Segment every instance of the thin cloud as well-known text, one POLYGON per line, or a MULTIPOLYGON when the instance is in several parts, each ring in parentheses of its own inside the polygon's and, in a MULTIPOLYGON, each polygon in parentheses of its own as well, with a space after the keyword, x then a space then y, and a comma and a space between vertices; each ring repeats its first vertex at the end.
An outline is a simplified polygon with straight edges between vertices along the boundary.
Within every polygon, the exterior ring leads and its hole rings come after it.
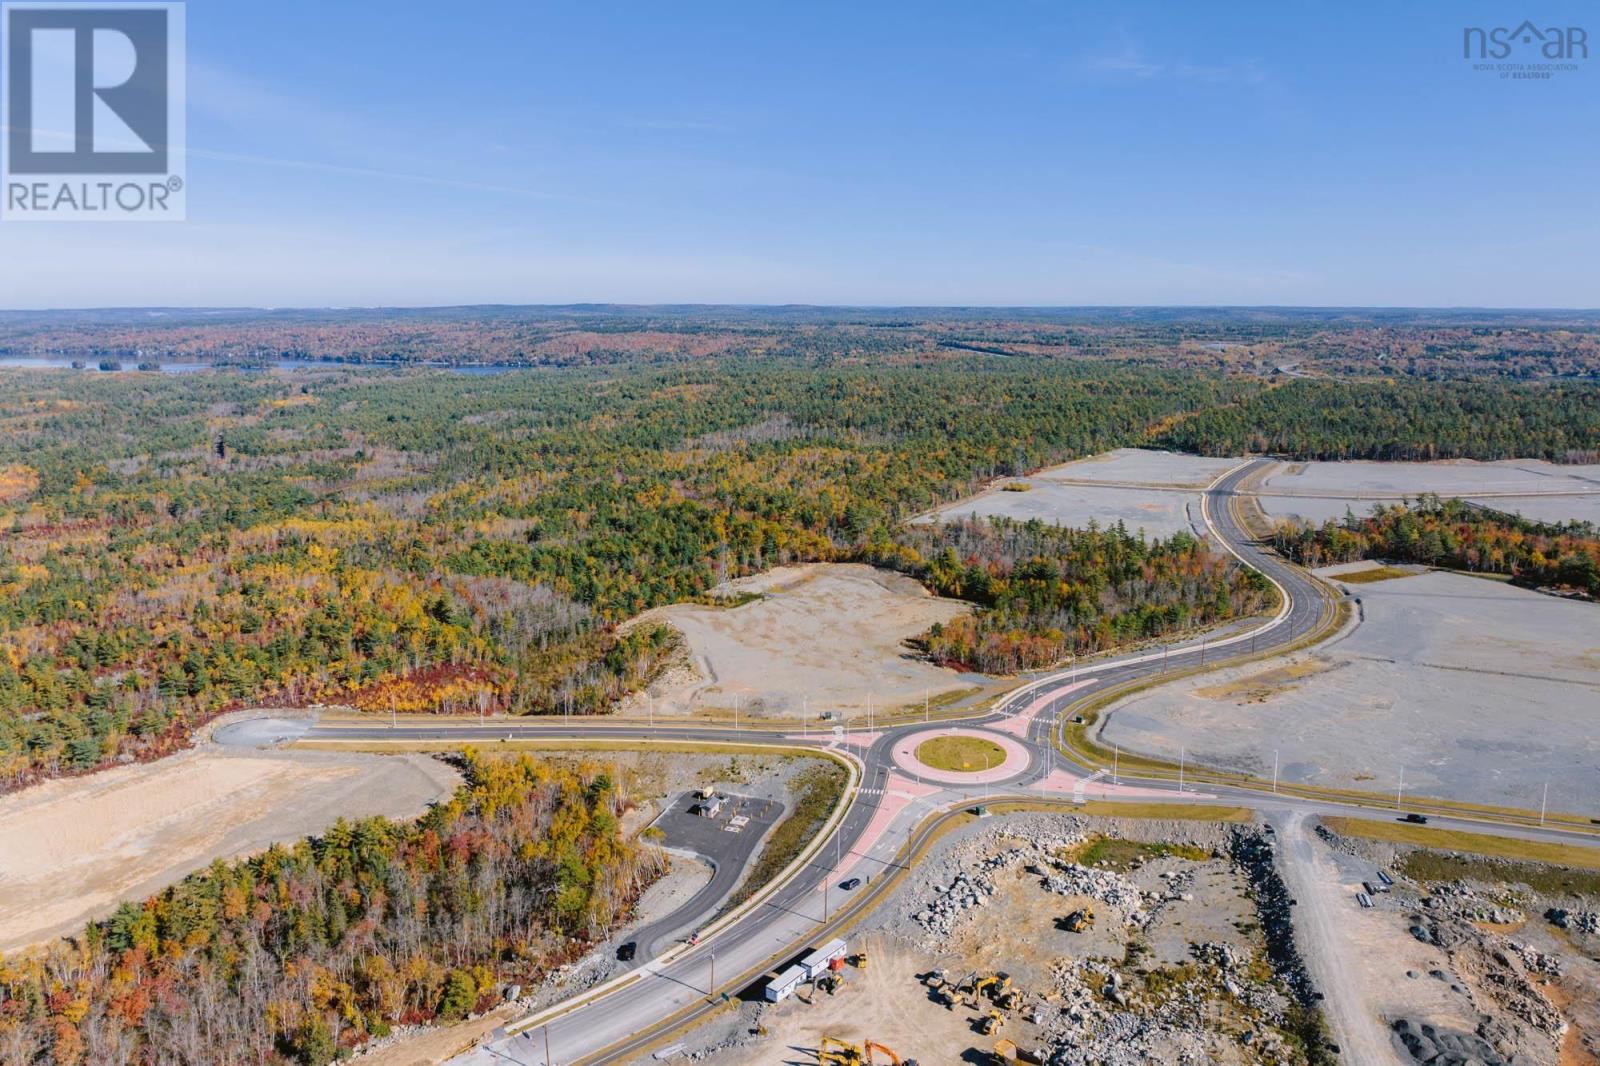
POLYGON ((1119 49, 1085 57, 1077 65, 1079 72, 1099 79, 1135 81, 1167 80, 1222 85, 1255 85, 1268 81, 1268 73, 1256 59, 1230 64, 1197 64, 1184 60, 1161 60, 1149 58, 1136 44, 1126 43, 1119 49))

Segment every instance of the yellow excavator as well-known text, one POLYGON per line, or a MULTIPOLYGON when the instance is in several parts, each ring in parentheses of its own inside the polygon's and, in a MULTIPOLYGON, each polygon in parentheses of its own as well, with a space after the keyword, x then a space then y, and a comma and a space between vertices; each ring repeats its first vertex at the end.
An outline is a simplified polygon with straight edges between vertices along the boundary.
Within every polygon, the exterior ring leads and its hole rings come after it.
POLYGON ((1009 974, 1000 972, 979 979, 973 986, 971 1004, 974 1009, 980 1008, 983 995, 987 992, 992 1000, 998 1000, 1010 991, 1011 981, 1009 974))
POLYGON ((873 1066, 877 1061, 873 1054, 874 1050, 880 1051, 888 1057, 888 1066, 902 1066, 902 1061, 893 1050, 882 1044, 867 1040, 863 1046, 865 1057, 864 1061, 867 1066, 873 1066))
POLYGON ((823 1035, 817 1054, 817 1066, 861 1066, 864 1060, 862 1049, 855 1045, 839 1039, 823 1035))

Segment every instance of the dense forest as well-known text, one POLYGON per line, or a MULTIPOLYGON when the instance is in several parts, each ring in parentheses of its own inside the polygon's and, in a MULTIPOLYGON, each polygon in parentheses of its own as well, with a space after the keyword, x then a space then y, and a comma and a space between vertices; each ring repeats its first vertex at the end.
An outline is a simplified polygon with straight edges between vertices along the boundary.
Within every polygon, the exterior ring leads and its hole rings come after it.
POLYGON ((647 607, 700 596, 720 581, 791 560, 851 559, 910 514, 969 492, 988 478, 1129 441, 1171 414, 1232 398, 1228 385, 1183 374, 1008 365, 816 369, 761 363, 659 370, 530 372, 496 377, 339 371, 311 374, 79 375, 11 371, 0 398, 0 588, 0 772, 9 783, 168 751, 204 716, 246 702, 348 701, 371 710, 595 712, 645 681, 674 648, 670 629, 614 626, 647 607))
POLYGON ((1593 312, 1331 308, 903 308, 577 305, 444 307, 403 309, 141 309, 0 313, 0 356, 154 365, 166 361, 261 365, 284 359, 366 364, 569 366, 690 362, 713 357, 764 357, 821 361, 933 359, 977 352, 1014 358, 1125 363, 1257 375, 1395 376, 1430 380, 1595 378, 1600 372, 1600 314, 1593 312))
POLYGON ((1423 564, 1480 573, 1508 575, 1520 584, 1575 591, 1600 600, 1600 532, 1588 524, 1549 525, 1450 499, 1424 496, 1412 505, 1379 506, 1367 517, 1348 516, 1344 522, 1329 522, 1320 527, 1284 525, 1274 534, 1277 548, 1290 557, 1312 567, 1363 559, 1379 559, 1423 564))
POLYGON ((1004 476, 1123 445, 1155 443, 1210 452, 1266 448, 1309 456, 1594 455, 1600 436, 1600 387, 1579 383, 1439 385, 1258 378, 1155 367, 943 353, 931 360, 710 358, 690 364, 577 367, 482 376, 423 370, 226 371, 173 374, 0 370, 0 740, 0 787, 171 751, 201 720, 231 706, 342 701, 373 711, 597 713, 646 683, 676 651, 670 628, 616 625, 650 606, 702 597, 720 582, 787 562, 881 559, 985 605, 978 617, 928 636, 931 656, 990 669, 1014 669, 1249 612, 1259 592, 1194 543, 1138 544, 1118 530, 1081 536, 1015 528, 903 528, 904 520, 1004 476))
POLYGON ((0 1060, 6 1063, 111 1064, 297 1063, 318 1066, 396 1025, 455 1020, 501 1001, 510 985, 530 986, 616 926, 657 871, 657 858, 619 836, 620 801, 608 777, 524 758, 469 757, 466 783, 451 800, 409 825, 378 819, 336 824, 325 835, 230 864, 219 861, 142 903, 126 903, 75 942, 60 942, 44 954, 0 960, 0 1060))
POLYGON ((1349 381, 1296 379, 1255 393, 1242 403, 1211 408, 1180 418, 1153 438, 1162 447, 1211 455, 1274 454, 1321 460, 1402 460, 1538 458, 1571 463, 1600 461, 1600 385, 1571 383, 1518 386, 1473 382, 1349 381))
POLYGON ((870 560, 910 572, 939 594, 971 600, 986 609, 934 626, 920 641, 934 661, 1000 674, 1047 667, 1062 660, 1255 614, 1271 605, 1276 594, 1258 572, 1241 568, 1191 535, 1182 532, 1164 540, 1145 540, 1122 527, 1075 529, 998 518, 908 526, 890 542, 869 545, 870 560))

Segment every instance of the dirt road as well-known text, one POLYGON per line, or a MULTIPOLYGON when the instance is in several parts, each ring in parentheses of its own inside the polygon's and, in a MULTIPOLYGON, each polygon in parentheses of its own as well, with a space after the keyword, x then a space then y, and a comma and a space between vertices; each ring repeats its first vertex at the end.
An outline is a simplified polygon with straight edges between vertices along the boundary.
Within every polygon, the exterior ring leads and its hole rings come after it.
POLYGON ((1298 901, 1294 916, 1296 940, 1316 988, 1324 995, 1323 1006, 1333 1038, 1341 1047, 1343 1061, 1369 1066, 1403 1066, 1379 1020, 1378 1011, 1369 998, 1366 970, 1341 932, 1345 915, 1357 905, 1352 891, 1342 885, 1338 868, 1326 851, 1326 846, 1315 834, 1308 815, 1299 811, 1272 819, 1278 828, 1280 872, 1292 897, 1298 901))

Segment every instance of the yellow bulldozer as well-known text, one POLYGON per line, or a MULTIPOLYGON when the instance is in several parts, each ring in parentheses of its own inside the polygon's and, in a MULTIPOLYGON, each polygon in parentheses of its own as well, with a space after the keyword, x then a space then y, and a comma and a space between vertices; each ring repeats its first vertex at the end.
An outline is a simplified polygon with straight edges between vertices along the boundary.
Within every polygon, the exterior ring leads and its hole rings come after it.
POLYGON ((1066 931, 1074 933, 1082 933, 1093 927, 1095 920, 1095 914, 1092 908, 1087 906, 1076 910, 1067 915, 1061 925, 1066 931))
POLYGON ((999 1010, 991 1008, 987 1013, 979 1018, 975 1024, 978 1032, 983 1035, 992 1035, 999 1029, 1003 1021, 1003 1016, 999 1010))

